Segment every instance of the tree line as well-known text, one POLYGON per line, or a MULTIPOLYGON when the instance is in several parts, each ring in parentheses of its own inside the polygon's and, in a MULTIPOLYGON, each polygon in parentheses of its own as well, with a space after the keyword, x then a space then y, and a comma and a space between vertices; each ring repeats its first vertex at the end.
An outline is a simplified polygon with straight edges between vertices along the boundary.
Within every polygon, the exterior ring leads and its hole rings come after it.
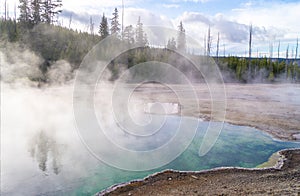
MULTIPOLYGON (((17 42, 31 49, 42 56, 45 61, 40 67, 45 74, 52 63, 61 59, 69 61, 73 65, 73 70, 77 69, 84 57, 93 46, 100 41, 110 35, 113 35, 119 42, 123 42, 133 46, 140 46, 140 48, 129 52, 119 57, 111 63, 110 68, 112 73, 112 80, 117 79, 120 71, 125 68, 129 68, 133 65, 151 60, 161 61, 174 64, 181 63, 186 66, 188 63, 177 62, 169 52, 173 50, 178 50, 185 53, 187 49, 185 33, 186 31, 182 22, 179 23, 177 37, 170 37, 164 49, 150 47, 148 41, 141 18, 139 17, 135 26, 129 25, 123 28, 120 23, 119 12, 116 7, 113 11, 111 17, 107 17, 103 12, 98 29, 98 33, 94 34, 94 28, 92 28, 90 33, 75 30, 57 25, 57 18, 61 12, 62 0, 20 0, 19 7, 20 13, 18 19, 15 13, 14 18, 5 17, 0 20, 0 37, 1 41, 17 42)), ((223 73, 229 77, 224 80, 240 82, 270 82, 282 80, 293 82, 299 82, 300 78, 300 70, 296 60, 266 58, 255 58, 251 57, 251 46, 252 32, 250 27, 249 58, 232 56, 224 57, 220 57, 219 52, 219 43, 220 41, 218 33, 216 56, 212 56, 211 48, 212 44, 211 32, 209 26, 207 38, 205 41, 205 56, 211 56, 216 62, 223 73)), ((91 26, 93 25, 91 20, 91 26)))
POLYGON ((119 12, 117 8, 115 8, 113 14, 112 12, 111 24, 109 28, 109 24, 108 19, 104 14, 104 12, 99 26, 99 30, 98 32, 101 39, 103 39, 110 35, 114 35, 117 38, 129 44, 136 44, 139 46, 146 47, 148 44, 147 35, 144 31, 143 27, 143 23, 141 21, 141 17, 139 17, 137 21, 136 28, 135 28, 131 25, 125 27, 123 31, 121 33, 121 25, 119 21, 119 12))
POLYGON ((217 57, 213 57, 218 63, 217 63, 219 67, 223 72, 226 71, 231 74, 229 78, 225 78, 225 80, 235 79, 235 81, 246 83, 250 83, 254 82, 258 83, 279 82, 300 82, 300 69, 298 64, 299 62, 299 58, 296 62, 294 59, 274 58, 263 57, 263 58, 253 58, 243 57, 229 56, 227 57, 219 57, 217 61, 217 57))
POLYGON ((20 12, 19 17, 18 19, 21 24, 21 26, 26 28, 30 28, 37 24, 42 23, 52 24, 57 21, 55 17, 63 11, 61 10, 62 4, 62 0, 19 0, 19 5, 18 7, 20 12))

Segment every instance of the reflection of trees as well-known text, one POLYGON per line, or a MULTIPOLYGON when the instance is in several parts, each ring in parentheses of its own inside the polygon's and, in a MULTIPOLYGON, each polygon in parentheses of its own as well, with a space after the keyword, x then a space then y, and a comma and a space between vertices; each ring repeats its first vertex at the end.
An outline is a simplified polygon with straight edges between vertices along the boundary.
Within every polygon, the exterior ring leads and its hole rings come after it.
POLYGON ((59 146, 54 139, 54 138, 48 135, 43 131, 40 131, 39 133, 34 136, 30 145, 30 151, 32 158, 36 159, 38 163, 39 167, 42 171, 47 171, 47 167, 51 162, 52 164, 52 168, 54 173, 57 174, 60 172, 60 159, 59 146))

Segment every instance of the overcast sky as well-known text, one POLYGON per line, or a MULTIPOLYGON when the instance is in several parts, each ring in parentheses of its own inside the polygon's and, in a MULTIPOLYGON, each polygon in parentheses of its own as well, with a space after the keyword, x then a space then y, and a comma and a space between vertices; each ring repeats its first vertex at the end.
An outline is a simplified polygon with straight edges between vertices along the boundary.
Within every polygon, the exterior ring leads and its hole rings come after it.
MULTIPOLYGON (((289 44, 290 56, 295 52, 297 38, 300 34, 300 1, 294 0, 254 0, 250 1, 238 0, 139 0, 124 0, 125 6, 124 25, 131 24, 135 26, 139 15, 144 25, 158 25, 176 29, 180 21, 182 21, 187 34, 198 40, 200 43, 204 43, 204 38, 207 34, 208 25, 210 25, 212 30, 213 52, 216 47, 217 33, 219 32, 221 36, 221 49, 225 44, 226 54, 233 54, 244 55, 248 48, 247 44, 249 35, 249 24, 253 24, 254 33, 253 42, 253 55, 256 55, 257 50, 261 53, 268 55, 269 49, 269 45, 273 43, 274 51, 274 56, 277 56, 277 50, 279 39, 281 43, 281 55, 284 56, 288 44, 289 44)), ((89 25, 89 19, 91 15, 95 24, 95 31, 97 30, 103 13, 110 18, 115 7, 121 12, 122 0, 63 0, 63 12, 60 18, 64 26, 68 26, 70 17, 72 14, 72 28, 79 28, 82 30, 87 30, 89 25)), ((11 4, 17 0, 7 0, 11 4)))

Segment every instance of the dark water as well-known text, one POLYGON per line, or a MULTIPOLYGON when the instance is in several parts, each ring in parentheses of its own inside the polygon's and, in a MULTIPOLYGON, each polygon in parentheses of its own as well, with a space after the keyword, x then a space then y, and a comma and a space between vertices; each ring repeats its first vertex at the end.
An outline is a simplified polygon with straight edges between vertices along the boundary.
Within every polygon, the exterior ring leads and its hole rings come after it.
MULTIPOLYGON (((184 171, 195 171, 226 166, 235 166, 249 168, 253 168, 262 163, 267 161, 272 154, 283 149, 300 147, 300 143, 292 142, 286 142, 275 140, 268 135, 256 129, 242 126, 234 126, 226 123, 216 143, 211 150, 211 151, 201 158, 198 153, 204 134, 204 130, 208 127, 208 122, 201 122, 197 130, 197 133, 193 141, 186 151, 169 164, 158 169, 144 172, 132 172, 116 169, 106 165, 102 165, 91 172, 89 177, 83 180, 82 184, 72 194, 80 195, 91 194, 104 189, 114 184, 125 182, 136 179, 140 179, 150 174, 167 169, 172 169, 184 171)), ((168 118, 167 127, 163 127, 163 129, 168 129, 176 124, 179 118, 180 117, 172 116, 168 118)))

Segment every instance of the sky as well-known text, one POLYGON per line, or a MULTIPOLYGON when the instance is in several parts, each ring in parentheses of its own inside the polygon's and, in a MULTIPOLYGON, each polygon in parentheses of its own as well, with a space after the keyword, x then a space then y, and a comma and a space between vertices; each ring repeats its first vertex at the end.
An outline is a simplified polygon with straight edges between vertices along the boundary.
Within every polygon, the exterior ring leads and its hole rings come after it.
MULTIPOLYGON (((270 54, 277 57, 278 44, 280 40, 280 56, 285 58, 287 47, 289 47, 289 56, 295 56, 297 38, 300 34, 300 0, 231 0, 226 1, 224 0, 124 0, 125 7, 124 22, 124 27, 131 24, 135 26, 140 15, 143 25, 157 25, 165 27, 177 29, 179 22, 182 21, 187 34, 195 39, 200 43, 204 45, 204 40, 207 35, 208 27, 211 26, 212 38, 212 53, 216 52, 217 34, 220 33, 220 43, 221 53, 244 56, 247 52, 249 35, 249 25, 253 24, 253 56, 270 56, 270 54), (271 46, 274 53, 270 53, 271 46)), ((115 6, 121 12, 122 4, 122 0, 63 0, 63 11, 60 17, 60 24, 75 29, 80 29, 86 32, 89 28, 90 16, 95 24, 95 31, 97 31, 103 13, 110 19, 115 6), (70 26, 70 16, 72 16, 72 22, 70 26)), ((8 0, 12 7, 13 2, 18 0, 8 0)))

